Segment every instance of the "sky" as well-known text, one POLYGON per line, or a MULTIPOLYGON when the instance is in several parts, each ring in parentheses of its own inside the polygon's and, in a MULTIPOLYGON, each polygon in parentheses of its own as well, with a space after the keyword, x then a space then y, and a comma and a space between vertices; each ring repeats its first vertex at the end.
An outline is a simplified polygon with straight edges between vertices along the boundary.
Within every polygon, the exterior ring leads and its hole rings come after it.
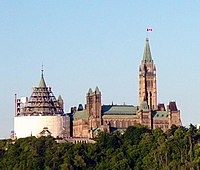
POLYGON ((16 93, 18 97, 25 96, 30 97, 33 86, 38 86, 40 81, 42 65, 44 65, 44 76, 47 85, 52 87, 55 96, 61 95, 64 100, 65 106, 65 112, 69 112, 71 106, 76 106, 80 103, 85 104, 85 97, 89 88, 95 89, 97 85, 102 93, 102 103, 105 104, 127 104, 138 105, 138 70, 141 63, 146 35, 146 28, 150 27, 154 30, 149 34, 149 38, 152 56, 157 69, 157 81, 158 103, 165 103, 166 105, 171 101, 176 101, 181 113, 182 124, 187 127, 190 123, 195 124, 200 123, 200 112, 198 106, 200 93, 199 89, 200 85, 200 54, 199 50, 200 38, 200 1, 196 0, 189 1, 187 0, 171 0, 165 1, 153 0, 128 0, 124 1, 120 0, 72 0, 74 1, 58 0, 27 1, 1 0, 0 5, 0 100, 0 138, 8 138, 13 127, 14 114, 14 94, 16 93))

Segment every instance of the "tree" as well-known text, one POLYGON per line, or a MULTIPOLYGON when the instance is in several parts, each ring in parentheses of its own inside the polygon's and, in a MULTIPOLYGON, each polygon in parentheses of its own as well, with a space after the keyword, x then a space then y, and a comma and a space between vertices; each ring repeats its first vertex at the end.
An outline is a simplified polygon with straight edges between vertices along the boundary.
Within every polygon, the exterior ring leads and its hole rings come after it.
POLYGON ((124 134, 124 139, 127 143, 128 142, 133 145, 136 144, 138 144, 140 141, 141 137, 143 133, 149 133, 152 131, 146 127, 145 127, 141 125, 136 125, 138 126, 129 126, 126 130, 124 134))

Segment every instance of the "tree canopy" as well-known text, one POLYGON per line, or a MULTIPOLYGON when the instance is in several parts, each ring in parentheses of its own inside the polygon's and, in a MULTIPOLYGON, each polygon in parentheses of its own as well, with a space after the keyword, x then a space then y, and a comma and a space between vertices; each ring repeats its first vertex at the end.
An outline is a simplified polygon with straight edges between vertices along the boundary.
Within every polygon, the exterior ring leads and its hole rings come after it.
POLYGON ((95 144, 80 143, 74 144, 68 142, 62 143, 57 143, 55 139, 51 137, 39 137, 41 138, 29 137, 14 141, 8 140, 0 140, 0 169, 11 170, 47 170, 54 169, 52 170, 81 169, 112 169, 121 170, 125 169, 146 170, 155 170, 159 169, 168 170, 175 170, 179 169, 184 170, 191 169, 196 170, 200 170, 200 132, 192 125, 188 128, 182 126, 178 127, 174 125, 169 130, 164 133, 161 129, 157 129, 151 130, 141 125, 139 126, 132 126, 127 129, 123 135, 117 132, 111 134, 105 133, 101 133, 97 139, 95 144))

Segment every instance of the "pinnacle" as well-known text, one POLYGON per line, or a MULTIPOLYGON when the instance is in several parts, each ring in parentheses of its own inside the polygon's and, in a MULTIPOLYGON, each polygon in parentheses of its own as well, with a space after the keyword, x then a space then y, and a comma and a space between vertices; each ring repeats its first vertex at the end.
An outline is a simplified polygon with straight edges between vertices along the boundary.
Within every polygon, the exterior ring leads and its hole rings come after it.
POLYGON ((153 61, 151 55, 150 47, 149 42, 149 40, 150 39, 146 38, 145 46, 143 55, 143 59, 142 62, 147 63, 151 63, 153 61))
POLYGON ((43 74, 43 70, 42 69, 41 79, 40 80, 39 87, 46 87, 46 85, 43 74))

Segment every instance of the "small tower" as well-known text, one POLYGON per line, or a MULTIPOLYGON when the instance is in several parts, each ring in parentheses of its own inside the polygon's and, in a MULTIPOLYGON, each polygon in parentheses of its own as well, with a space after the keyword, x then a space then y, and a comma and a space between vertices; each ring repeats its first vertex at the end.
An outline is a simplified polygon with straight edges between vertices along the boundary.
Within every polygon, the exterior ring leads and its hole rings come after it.
POLYGON ((167 106, 167 110, 169 114, 169 127, 170 127, 174 124, 178 126, 181 126, 182 124, 180 116, 180 110, 178 110, 176 103, 177 102, 169 102, 169 105, 167 106))
POLYGON ((144 125, 145 126, 150 127, 148 128, 152 129, 152 117, 151 110, 150 110, 148 105, 147 102, 148 101, 143 101, 142 103, 141 101, 138 112, 139 123, 144 125))
POLYGON ((89 90, 86 96, 86 109, 88 113, 89 128, 90 130, 96 128, 100 127, 101 125, 101 92, 100 92, 98 87, 97 86, 94 92, 93 92, 91 88, 89 90))
POLYGON ((152 59, 151 54, 149 42, 149 40, 147 37, 146 39, 143 56, 139 70, 139 104, 140 104, 144 101, 146 101, 147 102, 149 107, 151 110, 155 110, 157 107, 157 97, 156 78, 156 68, 152 59))
POLYGON ((62 95, 59 95, 57 101, 59 110, 61 111, 59 112, 64 112, 64 102, 61 96, 62 95))

